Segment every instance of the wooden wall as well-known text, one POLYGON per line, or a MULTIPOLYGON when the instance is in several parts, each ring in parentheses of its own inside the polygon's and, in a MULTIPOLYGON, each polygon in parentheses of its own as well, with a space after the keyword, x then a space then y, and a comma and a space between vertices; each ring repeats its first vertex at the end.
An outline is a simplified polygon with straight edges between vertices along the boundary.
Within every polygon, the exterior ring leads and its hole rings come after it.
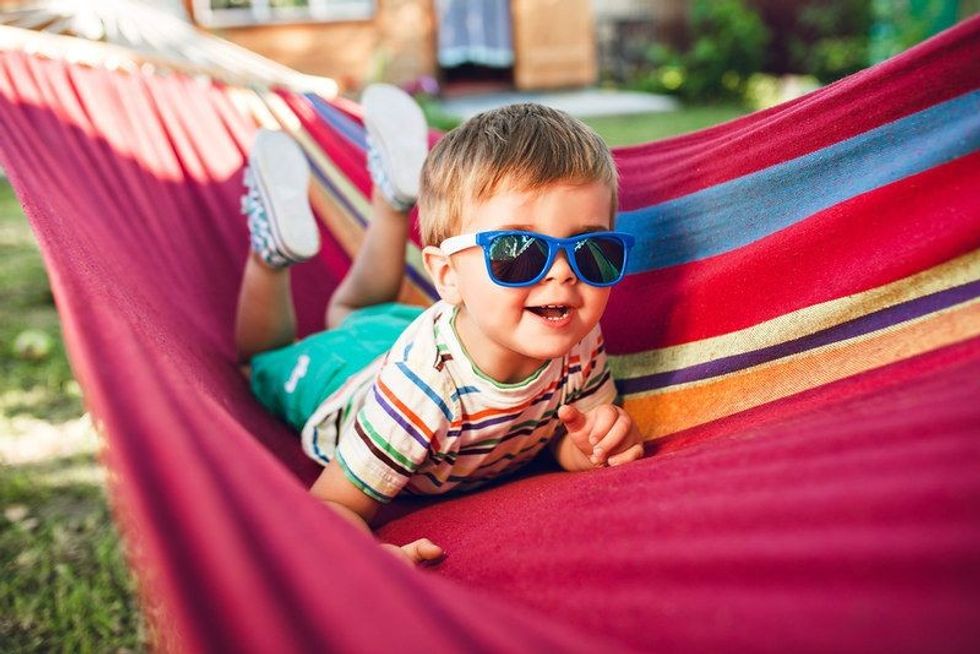
POLYGON ((539 89, 584 86, 595 82, 597 74, 596 29, 590 0, 511 0, 515 57, 514 78, 516 86, 521 89, 539 89))
POLYGON ((412 80, 421 75, 434 75, 436 71, 435 46, 435 24, 431 0, 377 0, 377 11, 372 20, 251 26, 217 29, 212 33, 299 71, 333 78, 344 88, 358 88, 368 81, 379 78, 398 83, 412 80))
MULTIPOLYGON (((215 34, 302 72, 327 76, 336 79, 343 89, 357 89, 366 82, 377 79, 399 83, 413 80, 423 75, 438 77, 439 71, 436 55, 436 24, 433 0, 378 0, 375 18, 364 21, 239 27, 214 30, 215 34)), ((514 79, 518 89, 536 89, 583 86, 594 82, 597 75, 595 24, 590 0, 511 0, 514 29, 515 64, 514 79)))

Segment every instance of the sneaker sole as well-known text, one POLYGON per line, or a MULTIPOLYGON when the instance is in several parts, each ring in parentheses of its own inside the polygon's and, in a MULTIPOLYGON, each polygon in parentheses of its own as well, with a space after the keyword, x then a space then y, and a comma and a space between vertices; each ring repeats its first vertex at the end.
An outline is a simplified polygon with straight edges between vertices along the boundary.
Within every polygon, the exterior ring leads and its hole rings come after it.
POLYGON ((381 158, 385 172, 401 201, 414 202, 418 195, 421 169, 428 152, 428 127, 421 109, 411 97, 399 88, 385 84, 374 84, 367 88, 362 97, 365 125, 381 158))
POLYGON ((272 236, 277 248, 288 258, 303 262, 312 257, 320 250, 319 234, 309 202, 308 187, 310 172, 309 165, 300 147, 286 134, 279 131, 261 130, 256 138, 249 156, 249 164, 266 211, 272 236))

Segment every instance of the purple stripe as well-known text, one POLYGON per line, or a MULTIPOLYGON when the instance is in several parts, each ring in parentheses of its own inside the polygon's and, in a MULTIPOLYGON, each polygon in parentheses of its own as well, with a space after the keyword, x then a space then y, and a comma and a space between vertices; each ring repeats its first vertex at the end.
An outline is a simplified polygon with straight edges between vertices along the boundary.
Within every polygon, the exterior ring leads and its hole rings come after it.
POLYGON ((681 369, 627 379, 616 380, 619 393, 630 394, 710 378, 859 336, 926 315, 975 298, 980 294, 980 281, 975 281, 879 310, 833 327, 789 341, 741 354, 722 358, 681 369))
POLYGON ((312 168, 318 179, 330 190, 330 194, 338 200, 343 206, 358 222, 362 226, 366 226, 367 222, 361 213, 357 211, 354 207, 333 183, 329 178, 313 160, 308 158, 312 168))
POLYGON ((366 133, 364 128, 344 113, 313 93, 304 94, 324 122, 329 124, 352 144, 362 149, 366 149, 366 133))
POLYGON ((375 397, 379 404, 391 418, 403 428, 405 432, 410 435, 426 449, 430 446, 430 441, 421 434, 388 403, 382 396, 376 386, 372 386, 375 397))
POLYGON ((468 431, 482 429, 482 428, 509 421, 513 420, 516 416, 521 415, 518 413, 516 414, 512 414, 490 419, 479 423, 464 423, 461 428, 461 431, 468 431))

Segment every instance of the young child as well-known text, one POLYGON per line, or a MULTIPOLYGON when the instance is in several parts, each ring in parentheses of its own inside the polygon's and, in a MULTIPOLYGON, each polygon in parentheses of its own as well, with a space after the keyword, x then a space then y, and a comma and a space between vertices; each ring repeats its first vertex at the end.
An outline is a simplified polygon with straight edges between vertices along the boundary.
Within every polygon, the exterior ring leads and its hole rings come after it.
MULTIPOLYGON (((297 342, 287 267, 317 254, 318 232, 307 198, 308 165, 300 149, 284 133, 261 131, 250 155, 243 208, 248 215, 253 249, 245 269, 236 325, 236 342, 243 361, 249 362, 252 388, 264 405, 302 431, 303 450, 326 466, 310 492, 365 531, 379 507, 400 493, 431 494, 476 487, 528 462, 547 444, 564 470, 581 470, 630 462, 642 456, 642 438, 629 415, 617 405, 598 324, 612 286, 622 279, 633 237, 611 230, 617 201, 617 174, 607 146, 589 127, 561 112, 534 104, 514 105, 478 115, 444 136, 427 156, 427 125, 414 101, 395 87, 375 84, 363 96, 373 190, 371 223, 350 270, 329 301, 325 331, 297 342), (394 303, 403 280, 408 224, 406 213, 418 197, 424 265, 442 299, 426 310, 394 303)), ((401 547, 382 546, 416 563, 439 558, 443 551, 426 538, 401 547)))

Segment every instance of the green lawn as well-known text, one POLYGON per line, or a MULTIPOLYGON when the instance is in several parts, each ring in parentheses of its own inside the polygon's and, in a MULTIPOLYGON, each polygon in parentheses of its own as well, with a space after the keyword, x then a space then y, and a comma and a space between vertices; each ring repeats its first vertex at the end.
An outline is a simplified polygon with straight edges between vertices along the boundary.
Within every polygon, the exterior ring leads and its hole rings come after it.
MULTIPOLYGON (((644 143, 684 133, 719 124, 746 114, 746 109, 740 106, 723 104, 692 107, 686 107, 678 111, 634 115, 585 118, 584 121, 591 126, 612 146, 630 145, 644 143)), ((444 113, 437 100, 421 95, 418 99, 431 126, 446 131, 459 124, 459 119, 444 113)))
MULTIPOLYGON (((8 183, 0 179, 0 566, 0 649, 5 652, 36 652, 58 650, 77 652, 141 651, 147 648, 147 634, 133 594, 134 583, 124 563, 118 538, 107 509, 103 474, 97 462, 97 442, 84 418, 80 392, 68 367, 51 292, 34 239, 8 183)), ((666 114, 591 119, 587 121, 613 145, 644 142, 730 120, 743 112, 735 107, 704 107, 666 114)))
POLYGON ((716 105, 686 108, 678 112, 646 114, 631 116, 622 116, 587 118, 583 121, 592 126, 612 146, 630 145, 643 143, 693 131, 725 122, 746 114, 746 109, 733 105, 716 105))
POLYGON ((3 652, 106 652, 146 650, 146 639, 140 612, 136 608, 131 577, 122 557, 119 541, 107 507, 103 472, 96 460, 97 440, 83 415, 80 393, 71 375, 60 336, 59 324, 44 268, 32 234, 7 181, 0 181, 0 645, 3 652))

